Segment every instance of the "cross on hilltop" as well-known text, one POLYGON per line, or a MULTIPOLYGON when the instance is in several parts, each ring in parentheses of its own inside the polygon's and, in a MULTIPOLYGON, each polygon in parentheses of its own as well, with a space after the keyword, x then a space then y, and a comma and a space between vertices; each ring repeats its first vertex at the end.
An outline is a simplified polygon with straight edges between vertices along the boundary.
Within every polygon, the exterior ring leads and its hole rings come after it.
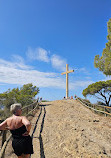
POLYGON ((68 90, 69 92, 68 87, 68 73, 74 72, 74 70, 68 70, 68 64, 66 64, 66 72, 61 73, 61 75, 67 74, 66 75, 66 99, 68 99, 68 90))

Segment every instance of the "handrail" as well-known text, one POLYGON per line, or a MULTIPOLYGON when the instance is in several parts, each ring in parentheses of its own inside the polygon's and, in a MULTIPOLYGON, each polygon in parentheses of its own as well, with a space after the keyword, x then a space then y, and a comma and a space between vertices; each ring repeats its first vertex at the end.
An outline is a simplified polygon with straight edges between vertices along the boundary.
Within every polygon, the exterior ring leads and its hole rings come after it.
MULTIPOLYGON (((111 109, 111 107, 102 105, 98 105, 94 104, 92 105, 103 107, 101 108, 105 107, 103 108, 107 108, 111 109)), ((85 101, 82 101, 88 104, 92 104, 85 101)), ((81 98, 81 100, 82 100, 82 99, 81 98)))
MULTIPOLYGON (((22 112, 23 114, 23 110, 28 109, 26 108, 31 107, 38 103, 36 100, 34 103, 33 101, 33 103, 26 106, 23 106, 22 108, 22 112)), ((3 121, 8 117, 3 117, 5 118, 1 121, 3 121)))
POLYGON ((10 140, 12 136, 11 134, 10 134, 6 141, 4 143, 1 149, 0 154, 0 158, 3 158, 4 156, 5 150, 8 144, 8 143, 10 140))
POLYGON ((38 103, 36 100, 35 102, 26 106, 22 107, 22 111, 23 110, 28 107, 32 106, 38 103))
POLYGON ((100 106, 89 103, 86 102, 81 99, 79 99, 76 95, 76 99, 80 101, 79 102, 90 109, 91 109, 98 112, 105 114, 105 116, 110 115, 111 117, 111 113, 109 112, 107 112, 105 111, 107 108, 111 109, 111 107, 99 105, 100 106), (104 111, 103 111, 99 110, 96 109, 95 106, 99 107, 99 106, 103 108, 104 110, 104 111), (93 107, 90 107, 89 104, 93 106, 93 107), (85 102, 85 103, 84 104, 84 102, 85 102))
MULTIPOLYGON (((4 158, 5 148, 6 150, 7 145, 10 140, 12 136, 11 133, 5 141, 1 149, 0 154, 0 158, 4 158)), ((22 108, 22 110, 31 106, 37 105, 29 112, 28 112, 26 116, 27 116, 36 109, 39 105, 37 102, 36 102, 32 103, 32 104, 22 108)), ((6 133, 5 132, 5 134, 6 134, 6 133)))

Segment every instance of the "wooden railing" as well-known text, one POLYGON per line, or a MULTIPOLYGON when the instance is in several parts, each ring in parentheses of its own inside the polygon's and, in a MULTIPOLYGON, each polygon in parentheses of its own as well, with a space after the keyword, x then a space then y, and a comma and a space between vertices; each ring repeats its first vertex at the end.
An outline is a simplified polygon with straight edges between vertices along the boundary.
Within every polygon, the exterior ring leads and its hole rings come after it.
MULTIPOLYGON (((5 150, 9 141, 10 141, 12 135, 10 133, 8 137, 5 135, 7 135, 7 131, 5 130, 6 131, 2 131, 2 144, 0 152, 0 158, 4 158, 5 152, 5 150)), ((33 111, 39 107, 39 103, 37 102, 35 102, 31 104, 22 108, 22 113, 25 117, 26 116, 30 115, 33 111)))
POLYGON ((102 105, 98 105, 89 103, 80 98, 76 96, 76 100, 77 100, 83 105, 89 108, 89 109, 93 109, 92 110, 100 113, 105 115, 106 117, 107 115, 111 116, 111 107, 102 105))

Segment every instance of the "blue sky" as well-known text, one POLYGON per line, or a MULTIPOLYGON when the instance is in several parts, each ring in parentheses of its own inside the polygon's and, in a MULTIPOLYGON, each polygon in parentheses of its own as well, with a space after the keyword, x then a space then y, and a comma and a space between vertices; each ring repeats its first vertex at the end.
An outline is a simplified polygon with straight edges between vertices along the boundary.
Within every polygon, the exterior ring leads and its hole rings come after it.
POLYGON ((90 84, 97 81, 110 79, 110 77, 107 77, 101 73, 98 69, 94 68, 94 58, 97 54, 101 55, 107 41, 107 23, 111 16, 111 1, 109 0, 64 0, 21 0, 17 1, 13 0, 0 0, 0 93, 4 92, 9 88, 21 87, 23 84, 32 83, 41 89, 38 95, 44 99, 49 100, 55 100, 62 99, 65 95, 65 75, 61 75, 61 72, 64 72, 66 63, 69 64, 69 69, 75 69, 74 73, 69 73, 69 96, 74 96, 75 94, 80 97, 82 97, 82 91, 90 84))

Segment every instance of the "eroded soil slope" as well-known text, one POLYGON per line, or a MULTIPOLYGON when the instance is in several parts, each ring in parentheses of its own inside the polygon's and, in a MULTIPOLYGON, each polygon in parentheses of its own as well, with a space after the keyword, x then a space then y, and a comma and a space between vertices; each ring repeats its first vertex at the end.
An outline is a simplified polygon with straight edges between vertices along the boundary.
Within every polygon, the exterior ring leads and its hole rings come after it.
POLYGON ((111 157, 111 118, 107 118, 103 116, 100 116, 94 113, 85 107, 75 100, 63 100, 59 101, 55 101, 46 103, 43 104, 47 106, 42 106, 41 108, 41 112, 39 120, 37 124, 37 128, 34 134, 33 142, 34 146, 34 150, 35 154, 32 155, 32 158, 86 158, 107 158, 111 157))

